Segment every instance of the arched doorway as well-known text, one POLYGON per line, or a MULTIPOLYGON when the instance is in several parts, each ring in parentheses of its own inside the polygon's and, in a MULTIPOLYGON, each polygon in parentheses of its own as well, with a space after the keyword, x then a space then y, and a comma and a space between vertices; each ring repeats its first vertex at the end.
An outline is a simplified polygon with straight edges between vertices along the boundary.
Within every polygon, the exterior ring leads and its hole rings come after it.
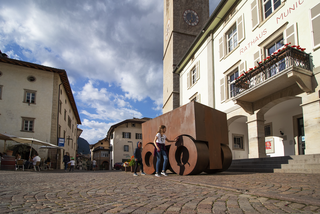
POLYGON ((102 169, 109 170, 109 162, 108 161, 104 161, 102 164, 102 169))
POLYGON ((303 130, 303 116, 302 107, 300 106, 302 101, 300 97, 291 97, 291 99, 281 99, 275 100, 275 102, 272 106, 270 105, 263 109, 260 113, 264 113, 265 127, 265 139, 272 139, 274 146, 273 151, 266 151, 268 156, 284 156, 293 155, 297 154, 298 146, 303 142, 299 142, 299 133, 301 136, 301 130, 303 130), (302 126, 300 125, 302 120, 302 126))
POLYGON ((248 158, 249 147, 248 146, 248 134, 247 121, 247 117, 242 115, 238 115, 232 117, 228 119, 228 128, 229 148, 231 149, 232 153, 233 159, 244 159, 248 158))

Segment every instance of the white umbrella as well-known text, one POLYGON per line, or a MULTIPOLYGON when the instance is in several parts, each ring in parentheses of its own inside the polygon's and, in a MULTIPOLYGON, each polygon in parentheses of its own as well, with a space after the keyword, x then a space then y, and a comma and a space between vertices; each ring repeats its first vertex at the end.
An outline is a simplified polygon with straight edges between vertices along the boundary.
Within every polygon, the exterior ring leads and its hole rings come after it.
POLYGON ((59 148, 61 148, 53 144, 46 142, 33 138, 28 138, 18 137, 13 135, 5 134, 0 133, 0 139, 5 140, 10 140, 23 144, 28 143, 26 144, 30 144, 30 152, 29 156, 31 156, 31 149, 33 144, 39 145, 52 147, 59 148))
POLYGON ((29 157, 31 157, 31 152, 32 148, 31 150, 33 144, 45 146, 51 146, 55 147, 56 145, 46 142, 36 139, 32 138, 29 138, 15 137, 10 138, 14 141, 19 142, 17 143, 22 143, 22 144, 26 143, 30 144, 30 152, 29 157))
POLYGON ((15 141, 19 143, 28 143, 39 145, 50 146, 54 146, 56 145, 46 142, 36 139, 32 138, 15 137, 11 137, 11 140, 15 141))
POLYGON ((4 151, 6 151, 6 141, 8 140, 12 140, 13 137, 17 137, 13 135, 0 133, 0 140, 4 140, 4 151))
POLYGON ((11 140, 12 137, 17 137, 13 135, 0 133, 0 139, 3 140, 11 140))
POLYGON ((42 146, 38 149, 65 149, 63 147, 55 146, 42 146))

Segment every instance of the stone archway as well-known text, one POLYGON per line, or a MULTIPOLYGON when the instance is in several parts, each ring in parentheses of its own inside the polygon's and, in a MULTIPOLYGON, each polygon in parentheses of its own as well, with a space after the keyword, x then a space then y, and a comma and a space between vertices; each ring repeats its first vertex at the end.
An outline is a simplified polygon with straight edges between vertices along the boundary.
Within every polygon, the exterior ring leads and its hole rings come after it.
POLYGON ((249 147, 248 144, 248 137, 247 120, 247 116, 245 115, 235 115, 227 119, 228 126, 228 130, 229 148, 231 149, 232 153, 233 159, 244 159, 248 158, 249 147))
POLYGON ((301 99, 301 97, 291 96, 287 96, 289 97, 282 97, 272 100, 268 103, 266 104, 262 107, 256 112, 258 118, 263 118, 266 112, 267 112, 272 108, 277 105, 285 101, 293 99, 301 99))

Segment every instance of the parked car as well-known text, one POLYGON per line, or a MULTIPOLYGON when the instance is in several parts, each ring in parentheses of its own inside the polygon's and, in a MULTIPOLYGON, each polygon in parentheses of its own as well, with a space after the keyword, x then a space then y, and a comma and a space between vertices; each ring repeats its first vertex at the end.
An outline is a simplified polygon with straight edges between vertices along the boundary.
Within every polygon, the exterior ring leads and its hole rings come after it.
POLYGON ((122 168, 123 164, 122 162, 118 162, 114 164, 114 169, 119 170, 122 168))

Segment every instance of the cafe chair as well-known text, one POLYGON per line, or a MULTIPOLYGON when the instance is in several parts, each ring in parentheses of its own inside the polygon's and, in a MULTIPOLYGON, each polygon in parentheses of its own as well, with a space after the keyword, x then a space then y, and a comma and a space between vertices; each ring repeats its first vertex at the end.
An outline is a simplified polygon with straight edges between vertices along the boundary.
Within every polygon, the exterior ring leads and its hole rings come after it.
POLYGON ((35 166, 34 164, 34 170, 37 171, 37 167, 39 172, 40 170, 40 161, 38 161, 37 161, 35 166))
POLYGON ((16 166, 16 170, 18 170, 21 166, 24 172, 24 164, 23 160, 17 160, 16 166))
POLYGON ((51 166, 51 162, 47 162, 44 167, 46 170, 50 170, 51 166))

